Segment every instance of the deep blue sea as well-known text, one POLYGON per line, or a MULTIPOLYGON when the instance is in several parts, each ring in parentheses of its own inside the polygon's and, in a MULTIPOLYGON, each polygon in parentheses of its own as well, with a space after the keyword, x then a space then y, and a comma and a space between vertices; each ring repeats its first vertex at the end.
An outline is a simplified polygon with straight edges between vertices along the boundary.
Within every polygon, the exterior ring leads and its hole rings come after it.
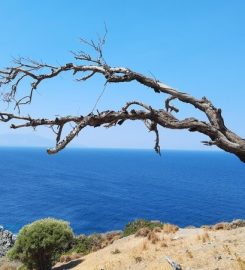
POLYGON ((23 225, 44 217, 54 217, 69 221, 75 233, 91 233, 122 229, 126 223, 137 218, 144 218, 164 221, 176 224, 180 226, 193 225, 211 224, 221 221, 229 221, 239 218, 245 219, 245 165, 232 155, 223 152, 171 151, 163 151, 161 158, 151 150, 116 150, 78 149, 66 150, 56 155, 49 156, 44 149, 32 148, 0 148, 0 224, 16 233, 23 225))

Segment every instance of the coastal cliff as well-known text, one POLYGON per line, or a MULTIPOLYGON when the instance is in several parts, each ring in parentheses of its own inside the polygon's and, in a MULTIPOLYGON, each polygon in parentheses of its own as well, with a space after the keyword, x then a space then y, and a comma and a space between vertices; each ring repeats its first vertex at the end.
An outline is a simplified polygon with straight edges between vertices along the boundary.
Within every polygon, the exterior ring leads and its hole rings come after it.
POLYGON ((13 233, 7 230, 5 230, 3 226, 0 226, 0 258, 5 256, 10 248, 13 246, 15 241, 16 237, 13 233))

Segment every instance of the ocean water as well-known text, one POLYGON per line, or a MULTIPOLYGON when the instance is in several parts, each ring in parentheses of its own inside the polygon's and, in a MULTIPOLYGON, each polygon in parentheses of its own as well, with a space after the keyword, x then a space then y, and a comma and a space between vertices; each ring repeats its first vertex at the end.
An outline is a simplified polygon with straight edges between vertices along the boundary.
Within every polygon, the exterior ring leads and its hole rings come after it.
POLYGON ((180 226, 211 224, 221 221, 229 221, 239 218, 245 219, 245 165, 232 155, 222 152, 163 151, 161 158, 151 150, 112 150, 80 149, 66 150, 56 155, 47 155, 44 149, 33 148, 0 148, 0 224, 16 233, 23 225, 44 217, 54 217, 69 221, 75 233, 91 233, 122 229, 126 223, 136 218, 144 218, 164 221, 176 224, 180 226))

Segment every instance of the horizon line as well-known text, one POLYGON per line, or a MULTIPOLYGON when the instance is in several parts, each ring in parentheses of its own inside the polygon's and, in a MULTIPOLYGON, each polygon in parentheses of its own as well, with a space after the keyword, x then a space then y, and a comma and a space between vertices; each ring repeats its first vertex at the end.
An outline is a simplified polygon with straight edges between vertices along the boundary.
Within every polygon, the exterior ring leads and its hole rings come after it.
MULTIPOLYGON (((154 149, 152 148, 125 147, 97 147, 75 146, 71 146, 62 150, 61 153, 62 151, 77 150, 128 150, 149 151, 153 151, 154 153, 154 149)), ((161 150, 162 153, 166 151, 184 151, 203 152, 225 152, 219 149, 183 149, 169 148, 165 148, 161 150)), ((17 145, 9 146, 0 145, 0 148, 21 148, 31 148, 42 149, 46 150, 50 147, 46 146, 34 146, 36 145, 30 146, 19 146, 17 145)))

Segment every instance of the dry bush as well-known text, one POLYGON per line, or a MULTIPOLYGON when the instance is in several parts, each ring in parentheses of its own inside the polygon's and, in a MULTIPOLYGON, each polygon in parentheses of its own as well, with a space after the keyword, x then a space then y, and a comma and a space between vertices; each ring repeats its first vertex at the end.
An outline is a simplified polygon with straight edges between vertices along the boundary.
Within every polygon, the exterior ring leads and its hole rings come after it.
POLYGON ((169 241, 164 237, 162 237, 161 242, 161 247, 168 247, 167 241, 169 241))
POLYGON ((164 223, 162 230, 163 228, 164 233, 174 233, 178 231, 179 229, 179 227, 178 226, 166 223, 165 225, 164 223))
POLYGON ((233 220, 231 223, 225 222, 218 223, 212 226, 211 225, 212 230, 230 230, 235 229, 241 227, 245 227, 245 220, 237 219, 239 220, 233 220))
POLYGON ((210 236, 209 236, 208 232, 206 232, 201 235, 197 235, 196 238, 199 242, 200 240, 204 243, 210 240, 210 236))
POLYGON ((76 253, 75 253, 71 255, 73 261, 74 260, 82 257, 82 254, 76 253))
POLYGON ((208 230, 212 229, 212 226, 207 225, 203 225, 199 228, 206 230, 208 230))
POLYGON ((219 223, 218 223, 212 226, 212 229, 215 230, 224 230, 229 229, 229 223, 223 222, 219 223))
POLYGON ((62 263, 66 263, 79 258, 83 255, 78 253, 77 253, 74 253, 70 254, 65 254, 60 257, 59 261, 62 263))
POLYGON ((105 248, 106 247, 111 243, 109 242, 105 240, 106 241, 103 241, 101 245, 101 249, 105 248))
POLYGON ((122 252, 120 250, 116 248, 115 250, 111 251, 111 254, 118 254, 122 252))
POLYGON ((148 236, 149 232, 150 234, 150 229, 145 227, 146 228, 142 228, 140 229, 135 233, 135 237, 144 237, 148 236))
POLYGON ((228 245, 223 245, 223 247, 226 253, 227 252, 230 256, 231 254, 231 253, 230 249, 228 245))
POLYGON ((206 231, 202 236, 202 242, 205 243, 205 242, 210 240, 210 236, 209 235, 206 231))
POLYGON ((152 230, 156 233, 160 233, 162 230, 162 228, 160 227, 156 227, 152 230))
POLYGON ((97 251, 111 244, 116 240, 120 239, 123 233, 119 232, 108 232, 110 233, 100 234, 92 234, 88 236, 84 235, 80 235, 80 236, 76 238, 76 241, 74 245, 73 250, 77 253, 89 254, 89 253, 97 251))
POLYGON ((144 228, 150 228, 148 229, 152 230, 156 227, 161 227, 162 225, 163 224, 159 221, 151 221, 143 219, 138 219, 126 224, 125 228, 123 232, 123 237, 125 237, 136 233, 139 229, 144 228))
POLYGON ((108 232, 110 233, 106 233, 103 238, 104 238, 104 241, 106 241, 110 244, 111 244, 116 240, 120 239, 122 237, 122 233, 120 232, 108 232))
POLYGON ((236 261, 237 265, 239 270, 244 270, 245 268, 245 260, 241 258, 238 254, 235 253, 236 261))
POLYGON ((134 257, 136 263, 140 263, 143 259, 142 257, 138 256, 136 257, 134 257))
POLYGON ((0 270, 16 270, 20 267, 18 266, 17 266, 12 263, 9 263, 7 262, 3 264, 0 268, 0 270))
POLYGON ((190 258, 192 259, 193 257, 193 255, 191 251, 187 249, 186 251, 186 255, 190 258))
POLYGON ((144 251, 148 249, 147 241, 144 241, 142 248, 142 251, 144 251))
POLYGON ((163 239, 161 243, 161 247, 168 247, 168 246, 165 239, 163 239))
POLYGON ((1 259, 0 257, 0 270, 14 270, 21 269, 19 268, 23 265, 20 262, 16 261, 10 261, 5 257, 1 259))
POLYGON ((61 256, 59 261, 62 263, 71 261, 72 260, 70 255, 63 255, 61 256))
POLYGON ((160 241, 159 237, 157 236, 155 232, 152 231, 148 233, 147 238, 150 242, 151 241, 152 244, 155 244, 160 241))
POLYGON ((238 220, 233 220, 230 224, 230 229, 235 229, 239 227, 245 227, 245 220, 237 219, 238 220))

